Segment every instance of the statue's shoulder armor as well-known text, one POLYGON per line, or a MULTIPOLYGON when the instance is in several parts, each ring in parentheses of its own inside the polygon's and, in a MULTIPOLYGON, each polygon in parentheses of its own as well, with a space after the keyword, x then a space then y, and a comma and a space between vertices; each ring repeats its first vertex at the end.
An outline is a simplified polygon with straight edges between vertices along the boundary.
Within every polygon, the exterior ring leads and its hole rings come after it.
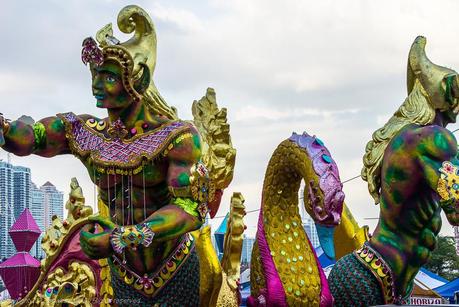
POLYGON ((202 144, 201 137, 198 130, 192 122, 186 121, 180 121, 186 128, 179 132, 171 142, 168 147, 169 151, 165 151, 170 155, 170 158, 174 159, 179 158, 179 159, 183 158, 193 152, 193 156, 198 155, 197 159, 201 157, 201 150, 202 144), (172 150, 176 148, 178 150, 172 150))

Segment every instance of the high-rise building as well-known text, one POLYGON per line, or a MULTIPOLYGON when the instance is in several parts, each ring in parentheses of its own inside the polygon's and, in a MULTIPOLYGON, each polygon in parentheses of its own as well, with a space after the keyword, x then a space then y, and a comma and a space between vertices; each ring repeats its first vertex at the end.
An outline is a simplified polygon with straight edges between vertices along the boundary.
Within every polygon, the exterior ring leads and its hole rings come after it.
POLYGON ((311 217, 307 212, 304 205, 304 201, 303 197, 304 191, 304 187, 300 188, 299 199, 300 214, 302 222, 303 227, 313 247, 316 248, 321 245, 320 244, 319 238, 318 236, 314 221, 311 217))
POLYGON ((14 219, 16 220, 19 216, 24 210, 26 208, 30 208, 30 195, 31 177, 31 173, 30 169, 25 167, 19 166, 13 166, 13 181, 14 201, 13 205, 14 209, 14 219))
POLYGON ((44 194, 44 224, 47 229, 52 222, 52 216, 57 215, 62 221, 63 217, 63 193, 57 190, 53 184, 48 181, 44 185, 39 188, 44 194))
POLYGON ((41 248, 41 241, 43 237, 44 233, 46 229, 45 224, 45 193, 40 189, 32 182, 30 192, 31 190, 31 198, 30 211, 42 233, 32 248, 30 252, 33 257, 39 258, 44 257, 44 253, 41 248))
POLYGON ((15 220, 25 208, 29 208, 30 204, 30 186, 31 182, 30 169, 22 166, 14 166, 6 162, 0 161, 0 258, 7 258, 14 254, 15 250, 14 246, 8 234, 10 228, 13 224, 15 220))
POLYGON ((0 162, 0 258, 7 258, 13 254, 14 250, 13 244, 8 234, 8 230, 12 225, 12 220, 14 215, 13 204, 14 195, 13 188, 13 166, 5 162, 0 162))
POLYGON ((320 244, 320 243, 318 235, 315 224, 312 218, 308 215, 303 219, 302 220, 302 224, 305 231, 313 247, 316 248, 321 245, 320 244))
POLYGON ((249 238, 244 235, 243 242, 241 259, 241 263, 248 263, 248 265, 251 261, 251 257, 253 246, 255 242, 255 238, 249 238))
POLYGON ((32 255, 38 258, 42 258, 45 256, 41 246, 41 241, 47 228, 51 225, 53 216, 57 215, 62 221, 63 217, 63 193, 57 190, 55 186, 49 182, 47 182, 39 188, 33 183, 31 187, 31 204, 30 211, 42 233, 32 248, 30 252, 32 255))

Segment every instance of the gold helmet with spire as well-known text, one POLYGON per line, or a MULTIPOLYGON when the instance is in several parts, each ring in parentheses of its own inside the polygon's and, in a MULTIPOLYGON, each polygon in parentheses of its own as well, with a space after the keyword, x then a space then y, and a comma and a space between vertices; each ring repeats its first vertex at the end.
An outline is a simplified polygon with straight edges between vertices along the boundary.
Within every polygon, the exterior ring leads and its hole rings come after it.
POLYGON ((451 96, 453 91, 457 90, 457 72, 451 69, 434 64, 430 61, 425 52, 426 38, 422 36, 418 36, 412 44, 409 54, 407 74, 407 82, 408 94, 410 94, 413 89, 416 80, 417 78, 428 95, 429 102, 434 109, 441 111, 448 111, 455 103, 455 98, 451 96))
POLYGON ((92 38, 88 38, 83 41, 82 59, 85 64, 99 65, 106 61, 115 61, 120 65, 122 72, 122 79, 124 87, 134 100, 138 101, 142 101, 150 108, 153 113, 163 115, 172 119, 177 119, 176 110, 168 105, 160 95, 153 81, 153 74, 156 64, 156 57, 157 43, 154 25, 149 15, 141 8, 135 5, 131 5, 123 8, 118 15, 117 22, 119 28, 122 32, 127 34, 134 33, 133 37, 122 43, 113 36, 112 24, 108 24, 98 31, 96 35, 97 44, 92 38))

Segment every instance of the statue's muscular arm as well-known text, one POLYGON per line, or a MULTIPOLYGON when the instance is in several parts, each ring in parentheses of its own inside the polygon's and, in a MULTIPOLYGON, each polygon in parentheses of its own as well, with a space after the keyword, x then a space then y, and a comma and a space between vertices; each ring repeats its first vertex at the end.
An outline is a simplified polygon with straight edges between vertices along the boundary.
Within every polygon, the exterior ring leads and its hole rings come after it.
POLYGON ((406 127, 394 138, 386 149, 384 156, 382 174, 382 191, 380 220, 369 243, 379 251, 390 265, 395 274, 399 276, 403 273, 407 281, 413 276, 406 269, 406 255, 416 253, 416 259, 421 262, 427 259, 430 251, 435 247, 435 237, 440 228, 441 220, 437 213, 439 197, 437 193, 437 187, 440 173, 439 169, 444 161, 450 161, 454 164, 458 163, 455 157, 457 153, 457 145, 454 136, 445 128, 435 125, 425 126, 411 125, 406 127))
MULTIPOLYGON (((159 209, 146 219, 149 226, 155 234, 154 241, 166 241, 177 237, 187 232, 198 229, 202 225, 202 221, 196 216, 190 214, 180 207, 172 203, 159 209)), ((198 133, 193 127, 191 133, 184 139, 178 143, 174 143, 174 147, 169 151, 168 156, 169 165, 167 179, 169 187, 178 188, 189 186, 190 168, 201 158, 201 147, 198 133)))
MULTIPOLYGON (((5 150, 19 156, 26 156, 32 154, 34 154, 45 157, 52 157, 57 155, 70 153, 68 142, 66 137, 66 133, 64 124, 60 118, 56 116, 52 116, 40 120, 31 125, 19 120, 9 123, 9 127, 4 135, 5 143, 2 147, 5 150)), ((88 115, 81 115, 80 117, 84 119, 91 117, 88 115)))
POLYGON ((439 170, 444 161, 449 161, 455 165, 459 165, 459 162, 456 157, 458 153, 457 142, 453 134, 448 130, 439 126, 433 125, 419 128, 418 133, 421 134, 421 140, 418 145, 419 151, 419 164, 424 173, 425 179, 430 188, 436 191, 440 175, 439 170))
POLYGON ((455 138, 448 130, 437 125, 422 126, 411 125, 404 128, 390 143, 385 152, 382 170, 382 181, 381 192, 382 196, 381 207, 381 214, 387 227, 394 230, 400 228, 400 222, 404 221, 403 225, 410 225, 409 230, 418 229, 412 225, 419 226, 418 217, 419 209, 427 210, 426 218, 430 218, 434 211, 436 205, 420 206, 419 200, 427 195, 435 195, 439 177, 439 169, 444 161, 453 161, 457 151, 455 138), (408 219, 411 223, 405 223, 408 219), (403 206, 408 203, 412 205, 403 206))
MULTIPOLYGON (((435 131, 431 133, 429 137, 425 141, 426 146, 422 146, 425 149, 421 156, 421 163, 423 167, 426 179, 430 187, 436 191, 437 191, 438 182, 440 177, 439 170, 443 162, 448 161, 454 165, 459 167, 458 152, 457 142, 453 134, 446 129, 440 127, 436 127, 435 131)), ((459 200, 455 199, 448 203, 440 200, 440 204, 448 220, 451 225, 459 225, 459 200)))

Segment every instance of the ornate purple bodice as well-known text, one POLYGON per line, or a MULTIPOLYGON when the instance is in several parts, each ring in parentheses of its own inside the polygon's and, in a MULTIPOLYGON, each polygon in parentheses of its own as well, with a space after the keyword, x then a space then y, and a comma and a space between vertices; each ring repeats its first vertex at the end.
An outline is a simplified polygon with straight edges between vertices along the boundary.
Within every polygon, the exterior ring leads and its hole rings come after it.
MULTIPOLYGON (((312 161, 313 167, 315 172, 319 178, 319 187, 324 195, 324 200, 323 205, 316 199, 312 190, 309 191, 309 197, 313 205, 314 216, 314 220, 325 225, 336 225, 340 222, 341 213, 343 208, 344 194, 342 190, 342 184, 339 175, 338 168, 330 153, 321 140, 304 132, 301 136, 295 133, 288 139, 305 149, 312 161)), ((306 189, 312 189, 306 182, 306 189)))
POLYGON ((165 150, 172 140, 180 134, 189 129, 189 125, 181 121, 170 122, 151 131, 141 134, 135 136, 130 139, 109 138, 87 126, 79 117, 72 113, 57 114, 63 121, 66 127, 67 138, 71 149, 74 154, 82 158, 89 155, 95 166, 104 169, 111 169, 134 170, 141 167, 143 160, 152 160, 165 150))

